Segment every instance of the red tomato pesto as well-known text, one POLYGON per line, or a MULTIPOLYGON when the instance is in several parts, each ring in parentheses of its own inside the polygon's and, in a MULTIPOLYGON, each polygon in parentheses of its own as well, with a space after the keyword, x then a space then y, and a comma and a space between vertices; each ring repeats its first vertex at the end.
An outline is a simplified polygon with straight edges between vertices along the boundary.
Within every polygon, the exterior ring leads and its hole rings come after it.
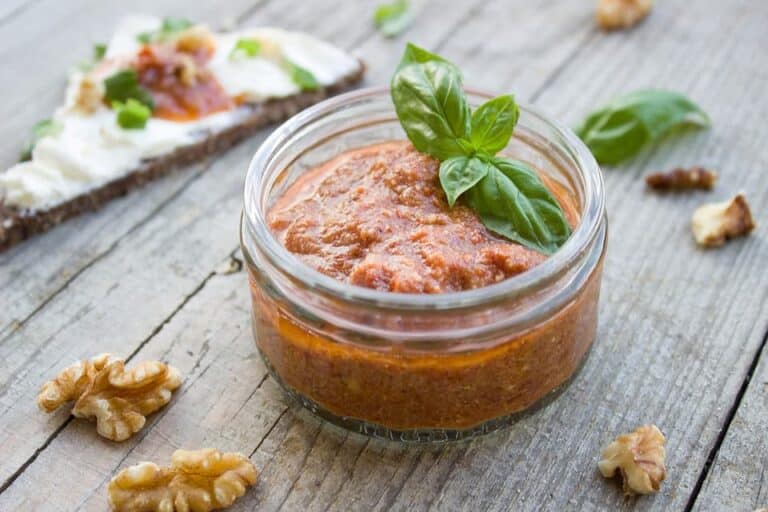
MULTIPOLYGON (((284 246, 310 266, 331 277, 357 285, 384 291, 414 293, 445 293, 484 287, 526 271, 545 260, 546 256, 495 235, 486 229, 475 212, 459 203, 450 209, 438 178, 439 161, 417 151, 410 143, 401 141, 383 143, 344 153, 305 174, 278 198, 269 213, 268 221, 273 233, 284 246)), ((561 188, 548 183, 566 212, 572 225, 576 222, 576 210, 561 188)))
POLYGON ((152 116, 175 121, 188 121, 197 119, 213 113, 233 109, 237 103, 233 98, 229 97, 214 76, 205 66, 212 55, 214 48, 201 48, 194 51, 182 51, 171 45, 144 45, 139 52, 134 65, 141 85, 151 91, 155 105, 152 116))
MULTIPOLYGON (((563 307, 522 331, 499 330, 484 335, 480 347, 457 351, 409 349, 382 340, 364 344, 349 337, 345 329, 306 316, 262 285, 255 268, 249 265, 256 344, 277 378, 286 387, 336 418, 350 418, 399 431, 464 430, 525 410, 568 381, 581 364, 594 338, 601 268, 599 261, 583 285, 563 307)), ((438 162, 416 151, 408 142, 389 142, 348 151, 305 173, 276 199, 266 218, 277 240, 306 264, 341 281, 386 291, 422 293, 437 293, 479 288, 513 276, 544 262, 545 256, 487 232, 473 211, 460 205, 449 208, 438 180, 438 162)), ((579 223, 576 202, 561 185, 542 177, 562 206, 572 227, 579 223)), ((489 324, 507 316, 505 307, 536 301, 535 297, 520 297, 486 312, 489 324)), ((439 322, 462 322, 442 315, 439 322)))

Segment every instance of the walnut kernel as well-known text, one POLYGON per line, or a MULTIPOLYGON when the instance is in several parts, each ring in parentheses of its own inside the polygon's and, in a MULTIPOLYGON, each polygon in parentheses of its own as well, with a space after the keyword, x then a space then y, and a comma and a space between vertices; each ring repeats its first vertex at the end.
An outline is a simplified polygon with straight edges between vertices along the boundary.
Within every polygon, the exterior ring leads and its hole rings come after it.
POLYGON ((155 361, 146 361, 129 370, 125 369, 123 360, 109 354, 103 354, 88 361, 81 361, 65 369, 53 380, 43 384, 37 399, 39 407, 46 412, 52 412, 65 402, 75 401, 71 414, 81 418, 96 418, 98 434, 115 441, 125 440, 143 427, 147 415, 167 404, 171 397, 171 392, 180 386, 181 379, 177 369, 155 361))
POLYGON ((665 438, 659 429, 654 425, 646 425, 637 428, 634 432, 619 436, 603 450, 602 458, 597 465, 605 478, 612 478, 618 469, 623 479, 623 487, 626 494, 646 494, 658 491, 666 473, 664 462, 665 458, 665 438))
POLYGON ((679 167, 665 173, 654 173, 646 176, 646 184, 651 188, 658 190, 712 189, 716 183, 718 175, 715 171, 709 170, 699 166, 696 166, 686 169, 679 167))
POLYGON ((200 51, 208 51, 212 52, 215 48, 216 44, 214 36, 208 27, 204 25, 195 25, 178 33, 175 38, 175 46, 178 51, 188 53, 196 53, 200 51))
POLYGON ((146 462, 124 469, 113 478, 108 487, 109 501, 114 511, 154 510, 166 512, 191 510, 202 512, 228 507, 238 498, 244 495, 247 487, 255 484, 258 475, 255 468, 248 458, 238 453, 223 453, 210 448, 195 451, 177 450, 173 455, 170 467, 162 468, 151 462, 146 462))
POLYGON ((95 112, 103 103, 104 93, 104 88, 103 81, 95 78, 90 74, 86 74, 80 81, 75 90, 72 106, 72 109, 83 113, 88 114, 95 112))
POLYGON ((696 242, 703 247, 715 247, 723 245, 730 238, 746 235, 756 227, 755 223, 744 194, 738 194, 731 200, 719 203, 706 204, 698 208, 694 213, 692 219, 692 229, 696 242))
POLYGON ((598 0, 596 15, 597 22, 599 26, 606 30, 626 29, 633 26, 638 23, 648 15, 653 5, 653 0, 598 0))

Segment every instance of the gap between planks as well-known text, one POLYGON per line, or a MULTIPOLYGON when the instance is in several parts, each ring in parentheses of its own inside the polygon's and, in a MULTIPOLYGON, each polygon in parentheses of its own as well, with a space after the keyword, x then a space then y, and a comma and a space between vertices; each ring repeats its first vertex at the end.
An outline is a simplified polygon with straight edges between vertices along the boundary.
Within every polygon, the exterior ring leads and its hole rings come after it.
POLYGON ((721 428, 717 438, 707 458, 694 488, 685 508, 685 512, 690 512, 696 504, 705 482, 715 460, 730 429, 732 423, 739 409, 765 349, 768 339, 768 327, 766 329, 763 339, 754 356, 750 366, 743 380, 740 388, 721 428))

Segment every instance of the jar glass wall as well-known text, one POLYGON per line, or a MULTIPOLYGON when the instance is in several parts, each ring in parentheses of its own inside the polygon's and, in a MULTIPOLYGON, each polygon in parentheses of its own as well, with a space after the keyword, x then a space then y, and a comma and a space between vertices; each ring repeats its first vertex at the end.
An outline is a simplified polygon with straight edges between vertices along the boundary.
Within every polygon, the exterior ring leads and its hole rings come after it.
MULTIPOLYGON (((277 129, 256 153, 248 171, 241 233, 253 303, 253 326, 256 345, 275 379, 304 405, 334 423, 374 436, 410 441, 437 441, 464 438, 500 428, 535 406, 546 402, 569 382, 583 362, 595 336, 600 279, 607 232, 604 208, 604 192, 599 168, 589 152, 573 133, 524 106, 513 138, 504 152, 528 163, 572 199, 579 213, 579 222, 567 243, 541 264, 517 276, 483 288, 442 294, 399 294, 363 288, 332 279, 303 264, 274 239, 265 221, 271 205, 299 176, 344 151, 385 141, 405 139, 386 89, 368 89, 333 98, 299 114, 277 129)), ((469 91, 468 97, 473 108, 486 100, 487 96, 469 91)))

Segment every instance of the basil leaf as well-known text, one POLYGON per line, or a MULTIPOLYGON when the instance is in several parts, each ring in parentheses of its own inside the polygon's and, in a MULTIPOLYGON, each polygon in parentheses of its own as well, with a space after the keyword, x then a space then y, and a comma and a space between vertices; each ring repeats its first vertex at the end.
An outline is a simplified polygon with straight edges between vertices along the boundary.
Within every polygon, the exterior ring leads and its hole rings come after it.
POLYGON ((77 63, 76 67, 82 71, 86 72, 92 69, 99 62, 103 59, 105 55, 108 47, 104 44, 94 44, 92 52, 92 56, 90 60, 83 60, 77 63))
POLYGON ((117 101, 122 103, 132 98, 145 105, 150 109, 154 109, 154 102, 151 93, 139 85, 138 79, 138 75, 135 70, 128 69, 119 71, 104 80, 105 92, 105 99, 111 103, 117 101))
POLYGON ((50 119, 46 119, 40 121, 33 126, 30 139, 21 152, 19 160, 24 161, 30 160, 32 157, 32 151, 39 140, 45 137, 58 135, 63 129, 63 125, 57 121, 50 119))
POLYGON ((485 226, 490 230, 529 248, 549 255, 555 252, 570 236, 571 229, 559 204, 532 169, 522 162, 505 158, 494 158, 488 167, 488 172, 477 185, 469 189, 465 194, 466 201, 479 215, 485 226))
POLYGON ((107 45, 102 43, 94 44, 93 51, 93 58, 94 62, 101 61, 104 57, 106 53, 107 49, 107 45))
POLYGON ((261 44, 259 40, 246 38, 239 38, 229 55, 230 59, 238 55, 242 55, 248 57, 255 57, 261 52, 261 44))
POLYGON ((415 45, 411 43, 408 43, 400 62, 396 70, 396 74, 404 67, 411 64, 421 64, 432 61, 441 62, 453 67, 456 73, 460 73, 459 69, 451 63, 439 56, 415 45))
POLYGON ((405 29, 412 22, 412 15, 408 0, 396 0, 390 3, 378 6, 374 12, 374 24, 386 37, 394 37, 405 29))
MULTIPOLYGON (((462 145, 459 141, 463 139, 468 142, 470 131, 470 110, 462 86, 461 78, 453 65, 434 59, 418 64, 407 64, 394 74, 390 92, 400 123, 414 146, 420 151, 442 160, 455 156, 466 155, 466 144, 462 145)), ((420 53, 417 58, 424 57, 420 53)))
POLYGON ((124 104, 118 101, 112 102, 112 107, 116 112, 116 121, 119 126, 124 129, 143 129, 151 116, 151 111, 147 106, 130 97, 124 104))
POLYGON ((604 107, 591 114, 576 128, 576 132, 589 148, 600 164, 617 164, 637 154, 645 144, 658 139, 675 128, 682 126, 708 127, 711 121, 705 112, 688 98, 676 92, 663 90, 640 90, 614 100, 604 107))
POLYGON ((288 72, 293 82, 300 87, 301 90, 315 90, 319 88, 319 83, 314 75, 308 70, 286 59, 285 60, 284 65, 288 72))
POLYGON ((449 206, 453 207, 457 198, 469 189, 473 187, 489 173, 489 164, 475 157, 457 156, 442 161, 439 170, 439 177, 442 187, 446 194, 449 206))
POLYGON ((161 32, 166 33, 170 33, 179 32, 184 30, 192 26, 192 22, 188 20, 183 18, 169 17, 165 17, 162 22, 161 28, 161 32))
POLYGON ((138 42, 143 44, 147 44, 151 43, 154 37, 155 32, 142 32, 137 35, 136 38, 138 42))
POLYGON ((519 111, 513 96, 509 95, 503 95, 486 102, 474 111, 471 118, 471 141, 475 148, 494 155, 506 147, 511 137, 519 116, 519 111))

